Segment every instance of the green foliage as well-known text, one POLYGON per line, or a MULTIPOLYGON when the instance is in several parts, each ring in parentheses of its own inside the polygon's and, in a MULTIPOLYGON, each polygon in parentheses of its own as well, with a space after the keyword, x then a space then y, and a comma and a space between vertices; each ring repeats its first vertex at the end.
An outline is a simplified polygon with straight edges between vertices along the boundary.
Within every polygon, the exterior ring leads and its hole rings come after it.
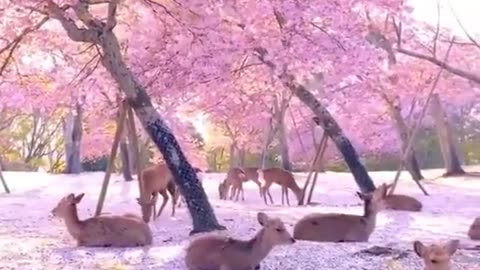
POLYGON ((88 172, 101 171, 105 171, 107 167, 109 157, 105 155, 101 157, 93 159, 89 159, 82 161, 82 166, 83 170, 88 172))

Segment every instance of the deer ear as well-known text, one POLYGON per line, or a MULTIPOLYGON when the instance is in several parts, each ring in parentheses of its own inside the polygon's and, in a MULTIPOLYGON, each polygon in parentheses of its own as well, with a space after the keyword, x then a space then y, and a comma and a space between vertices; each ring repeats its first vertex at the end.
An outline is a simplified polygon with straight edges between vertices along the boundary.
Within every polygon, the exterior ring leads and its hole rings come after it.
POLYGON ((448 251, 450 255, 450 256, 454 254, 457 250, 459 246, 459 240, 450 240, 446 245, 448 251))
POLYGON ((257 215, 257 218, 260 225, 265 226, 265 224, 266 224, 268 220, 268 216, 264 213, 263 212, 259 212, 257 215))
POLYGON ((77 204, 81 201, 85 194, 86 193, 82 193, 74 197, 73 201, 76 205, 77 204))
POLYGON ((356 194, 361 200, 365 200, 366 199, 366 195, 365 194, 360 192, 356 192, 356 194))
POLYGON ((74 202, 75 198, 75 195, 72 193, 70 193, 70 194, 66 196, 66 199, 70 202, 74 202))
POLYGON ((417 240, 418 241, 414 241, 413 245, 414 251, 419 257, 423 257, 423 255, 425 251, 425 247, 422 242, 417 240))

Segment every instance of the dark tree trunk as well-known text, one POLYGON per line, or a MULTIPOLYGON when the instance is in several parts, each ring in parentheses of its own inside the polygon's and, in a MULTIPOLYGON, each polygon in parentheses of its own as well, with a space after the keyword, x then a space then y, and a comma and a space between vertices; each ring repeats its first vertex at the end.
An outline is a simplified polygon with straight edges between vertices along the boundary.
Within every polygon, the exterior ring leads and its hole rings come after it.
POLYGON ((229 155, 229 167, 232 168, 236 166, 235 155, 236 143, 234 142, 230 144, 229 155))
POLYGON ((458 156, 453 134, 448 121, 448 117, 443 110, 440 99, 438 94, 433 94, 431 101, 431 112, 435 122, 437 132, 446 170, 445 176, 463 175, 465 172, 462 167, 458 156))
MULTIPOLYGON (((401 109, 399 106, 395 106, 391 101, 385 98, 388 107, 389 113, 394 123, 398 133, 401 141, 402 149, 405 152, 408 146, 409 138, 409 131, 407 126, 401 114, 401 109)), ((406 160, 405 164, 408 171, 414 180, 420 180, 425 179, 421 173, 420 167, 417 160, 414 148, 411 146, 412 148, 406 160)))
POLYGON ((108 17, 105 23, 95 18, 88 10, 88 1, 80 1, 72 7, 78 18, 85 24, 86 28, 78 28, 74 21, 66 17, 64 10, 52 1, 48 1, 47 10, 50 17, 59 21, 69 37, 74 41, 92 43, 97 44, 103 51, 101 62, 126 96, 129 104, 133 109, 145 130, 162 154, 180 191, 185 198, 192 219, 193 229, 189 234, 227 229, 219 224, 205 192, 200 183, 195 172, 182 151, 174 135, 153 106, 145 88, 141 85, 128 67, 123 59, 119 42, 113 30, 117 23, 115 19, 118 1, 111 1, 108 6, 108 17))
POLYGON ((284 73, 280 77, 283 83, 308 107, 313 111, 315 115, 319 117, 321 126, 343 156, 346 163, 353 175, 356 183, 362 192, 371 192, 375 190, 375 186, 367 171, 360 161, 357 153, 350 141, 343 133, 340 127, 328 110, 301 84, 296 84, 293 76, 284 73))
POLYGON ((81 105, 77 102, 75 106, 75 113, 69 112, 63 121, 64 140, 65 148, 65 155, 66 165, 65 174, 79 174, 82 170, 81 159, 80 146, 83 133, 82 121, 83 119, 83 109, 81 105))
POLYGON ((289 157, 289 151, 286 128, 284 124, 284 119, 283 114, 280 115, 282 115, 277 124, 279 125, 278 129, 278 133, 279 137, 281 151, 282 165, 284 169, 290 171, 292 170, 292 166, 289 157))

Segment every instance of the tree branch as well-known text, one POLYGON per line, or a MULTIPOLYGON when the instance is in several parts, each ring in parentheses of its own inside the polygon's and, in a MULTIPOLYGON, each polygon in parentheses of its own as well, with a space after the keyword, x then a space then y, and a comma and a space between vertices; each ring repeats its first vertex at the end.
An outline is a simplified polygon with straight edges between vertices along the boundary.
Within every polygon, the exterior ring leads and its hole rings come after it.
POLYGON ((85 42, 98 43, 97 33, 94 31, 78 27, 72 19, 66 17, 65 13, 66 7, 65 9, 61 8, 55 3, 51 0, 48 0, 47 9, 49 16, 59 21, 67 33, 70 39, 77 42, 85 42))
POLYGON ((109 32, 113 30, 117 23, 116 17, 116 13, 118 4, 118 0, 111 0, 108 6, 108 13, 107 22, 104 29, 105 32, 109 32))

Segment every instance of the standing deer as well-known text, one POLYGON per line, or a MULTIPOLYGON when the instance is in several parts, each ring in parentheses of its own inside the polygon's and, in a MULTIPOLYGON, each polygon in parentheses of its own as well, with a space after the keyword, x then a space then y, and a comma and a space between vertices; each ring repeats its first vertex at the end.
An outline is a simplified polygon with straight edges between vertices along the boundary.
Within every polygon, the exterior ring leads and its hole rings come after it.
POLYGON ((228 195, 230 192, 230 197, 231 201, 235 196, 235 200, 238 201, 241 192, 242 200, 245 200, 243 186, 243 182, 245 182, 246 177, 244 171, 237 167, 235 167, 228 170, 223 186, 221 183, 223 189, 225 189, 221 192, 225 195, 225 199, 228 195))
POLYGON ((284 198, 285 196, 288 205, 290 205, 288 193, 288 189, 291 189, 294 193, 298 201, 302 196, 303 192, 296 182, 294 177, 292 173, 288 171, 281 168, 271 168, 267 169, 259 169, 258 172, 259 178, 264 178, 264 185, 261 193, 265 203, 268 205, 266 195, 268 195, 272 205, 274 203, 269 189, 274 182, 281 186, 282 198, 282 205, 284 205, 284 198))
POLYGON ((259 168, 255 167, 245 167, 244 169, 243 167, 244 174, 245 172, 246 179, 245 181, 251 180, 253 182, 258 185, 260 196, 262 196, 262 185, 259 180, 259 174, 258 172, 259 168))
POLYGON ((416 240, 413 244, 414 251, 419 257, 423 259, 425 266, 425 270, 451 270, 451 258, 458 248, 459 244, 459 240, 450 240, 448 243, 440 245, 438 244, 433 244, 429 246, 425 246, 422 242, 416 240))
POLYGON ((143 220, 148 223, 152 215, 155 220, 159 216, 160 216, 169 199, 168 192, 172 198, 172 216, 175 216, 175 206, 177 201, 176 188, 172 175, 166 164, 162 163, 163 164, 158 164, 145 168, 141 173, 140 179, 143 190, 140 195, 140 198, 136 199, 141 208, 143 220), (159 193, 163 199, 162 205, 156 215, 156 204, 159 193))
POLYGON ((211 234, 200 237, 192 241, 186 251, 185 262, 188 270, 250 270, 259 269, 260 262, 266 257, 273 247, 278 245, 293 244, 295 241, 286 229, 283 222, 278 218, 269 218, 265 213, 259 212, 257 216, 258 221, 262 228, 255 237, 248 241, 239 240, 224 236, 211 234))
MULTIPOLYGON (((398 210, 407 211, 418 212, 422 210, 422 204, 420 201, 413 197, 407 195, 397 194, 386 195, 388 196, 385 199, 385 208, 387 209, 398 210)), ((387 190, 392 187, 393 184, 386 185, 387 189, 387 190)))
POLYGON ((358 192, 356 193, 364 202, 364 216, 332 213, 323 214, 317 213, 307 215, 297 222, 294 228, 294 239, 303 240, 321 242, 368 242, 370 236, 373 232, 376 226, 376 218, 379 211, 384 208, 384 200, 387 190, 385 183, 371 193, 365 194, 358 192))
POLYGON ((473 222, 470 227, 468 231, 468 235, 470 239, 475 240, 480 240, 480 217, 477 217, 473 222))
POLYGON ((77 246, 96 247, 128 247, 143 246, 152 244, 152 233, 148 225, 138 216, 131 214, 126 214, 122 216, 106 215, 102 215, 83 220, 79 220, 77 206, 84 196, 84 192, 78 195, 70 194, 62 198, 55 208, 52 210, 52 214, 57 217, 63 218, 69 233, 77 242, 77 246))

